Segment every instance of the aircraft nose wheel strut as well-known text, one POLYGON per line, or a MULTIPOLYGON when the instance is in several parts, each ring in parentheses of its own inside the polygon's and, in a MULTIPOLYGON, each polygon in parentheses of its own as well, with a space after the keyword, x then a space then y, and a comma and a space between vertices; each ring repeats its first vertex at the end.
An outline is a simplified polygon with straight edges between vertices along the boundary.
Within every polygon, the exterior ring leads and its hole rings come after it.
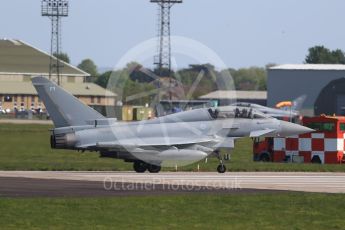
POLYGON ((225 173, 226 171, 227 170, 225 165, 224 164, 222 157, 219 150, 216 150, 215 153, 217 157, 218 158, 220 163, 217 168, 218 173, 225 173))

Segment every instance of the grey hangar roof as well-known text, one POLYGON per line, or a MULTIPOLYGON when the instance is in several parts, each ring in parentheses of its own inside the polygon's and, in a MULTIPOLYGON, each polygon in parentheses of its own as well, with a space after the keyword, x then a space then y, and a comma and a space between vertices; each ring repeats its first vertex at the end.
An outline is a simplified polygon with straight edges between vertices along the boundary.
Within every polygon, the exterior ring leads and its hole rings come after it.
POLYGON ((285 65, 280 65, 269 68, 269 70, 322 70, 341 71, 345 71, 345 65, 339 64, 283 64, 285 65))
POLYGON ((217 90, 219 91, 212 92, 208 94, 201 96, 200 99, 238 99, 257 100, 266 100, 267 98, 267 92, 265 91, 229 91, 217 90))
MULTIPOLYGON (((51 56, 47 53, 24 42, 19 40, 7 39, 0 39, 0 73, 9 75, 14 74, 44 75, 48 75, 49 71, 50 58, 51 56)), ((63 62, 63 67, 61 70, 61 75, 82 76, 89 76, 89 74, 67 63, 63 62)), ((55 60, 57 58, 53 57, 55 60)))
MULTIPOLYGON (((117 95, 116 94, 101 87, 93 83, 63 83, 61 86, 67 91, 74 95, 79 96, 97 96, 114 97, 117 95)), ((37 93, 31 82, 12 82, 6 81, 8 82, 1 82, 0 85, 0 94, 9 95, 21 94, 22 95, 37 95, 37 93)))

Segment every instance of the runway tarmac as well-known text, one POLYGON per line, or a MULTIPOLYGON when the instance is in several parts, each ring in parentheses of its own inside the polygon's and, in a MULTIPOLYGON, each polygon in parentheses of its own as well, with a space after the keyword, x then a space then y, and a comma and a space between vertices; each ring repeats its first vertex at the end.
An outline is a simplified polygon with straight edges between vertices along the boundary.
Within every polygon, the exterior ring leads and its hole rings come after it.
POLYGON ((27 197, 101 197, 124 196, 139 196, 172 195, 197 193, 210 194, 247 194, 270 193, 276 193, 278 191, 250 189, 240 189, 236 190, 225 188, 210 188, 194 186, 189 187, 183 186, 170 186, 162 184, 130 183, 115 182, 111 184, 97 181, 62 180, 50 179, 38 179, 9 177, 0 177, 0 197, 14 198, 27 197))
POLYGON ((58 196, 94 196, 137 195, 174 194, 203 192, 228 194, 233 193, 248 193, 269 192, 292 191, 330 193, 345 193, 345 173, 288 173, 266 172, 231 172, 224 174, 213 173, 165 172, 157 174, 143 173, 145 174, 139 174, 132 172, 40 172, 2 171, 0 174, 0 196, 10 197, 33 196, 53 197, 58 196))

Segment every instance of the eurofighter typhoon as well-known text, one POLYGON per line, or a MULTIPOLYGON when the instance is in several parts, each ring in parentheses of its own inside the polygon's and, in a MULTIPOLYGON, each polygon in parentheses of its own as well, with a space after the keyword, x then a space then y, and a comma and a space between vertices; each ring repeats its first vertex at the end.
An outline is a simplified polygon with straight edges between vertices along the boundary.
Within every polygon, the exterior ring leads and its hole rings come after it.
POLYGON ((121 122, 114 119, 108 119, 86 105, 54 83, 43 77, 34 77, 32 82, 51 117, 55 127, 51 134, 51 147, 55 149, 66 149, 82 151, 97 151, 103 156, 109 156, 133 163, 133 167, 136 172, 142 173, 147 170, 152 173, 158 173, 163 165, 171 166, 183 162, 188 162, 192 163, 203 159, 211 155, 216 155, 220 163, 216 170, 223 174, 226 170, 220 150, 224 149, 228 151, 234 148, 234 141, 239 138, 246 137, 283 137, 312 132, 313 130, 306 127, 269 117, 255 110, 237 106, 230 106, 214 108, 205 108, 182 112, 144 121, 132 122, 121 122))

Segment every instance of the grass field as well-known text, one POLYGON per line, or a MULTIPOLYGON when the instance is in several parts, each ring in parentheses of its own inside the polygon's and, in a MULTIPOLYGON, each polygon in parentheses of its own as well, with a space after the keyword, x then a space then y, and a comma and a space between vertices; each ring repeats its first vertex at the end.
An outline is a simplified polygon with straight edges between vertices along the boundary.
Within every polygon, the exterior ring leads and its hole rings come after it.
POLYGON ((80 198, 70 199, 66 198, 56 199, 0 199, 0 219, 1 229, 192 229, 328 229, 344 229, 345 224, 344 201, 344 195, 307 194, 303 193, 284 193, 276 195, 267 194, 263 195, 193 195, 146 197, 91 198, 80 198))
MULTIPOLYGON (((345 224, 344 201, 344 195, 328 194, 296 193, 277 193, 273 194, 237 194, 233 195, 215 194, 201 194, 170 196, 143 196, 100 198, 0 198, 0 229, 344 229, 345 224)), ((49 126, 41 125, 18 125, 0 124, 0 170, 132 170, 132 165, 119 160, 99 158, 98 153, 80 153, 72 151, 56 150, 51 150, 49 144, 49 126)), ((251 142, 248 138, 238 142, 228 168, 234 171, 345 171, 344 165, 309 165, 261 163, 252 162, 251 142)), ((208 163, 199 162, 202 171, 214 171, 218 161, 214 159, 209 159, 208 163)), ((183 170, 196 170, 196 164, 183 168, 183 170)))
MULTIPOLYGON (((57 150, 50 149, 49 138, 49 129, 52 127, 45 125, 24 125, 0 124, 0 170, 88 170, 98 170, 102 171, 107 170, 132 170, 132 165, 119 160, 111 159, 99 158, 98 153, 79 153, 75 151, 57 150)), ((269 163, 263 163, 253 162, 252 157, 252 143, 250 139, 243 139, 236 142, 236 147, 232 154, 231 162, 226 163, 229 171, 312 171, 345 172, 345 165, 323 165, 301 164, 269 163)), ((201 171, 215 171, 218 161, 214 158, 210 158, 207 163, 203 162, 198 162, 201 171)), ((197 164, 182 168, 178 170, 197 171, 197 164)))

